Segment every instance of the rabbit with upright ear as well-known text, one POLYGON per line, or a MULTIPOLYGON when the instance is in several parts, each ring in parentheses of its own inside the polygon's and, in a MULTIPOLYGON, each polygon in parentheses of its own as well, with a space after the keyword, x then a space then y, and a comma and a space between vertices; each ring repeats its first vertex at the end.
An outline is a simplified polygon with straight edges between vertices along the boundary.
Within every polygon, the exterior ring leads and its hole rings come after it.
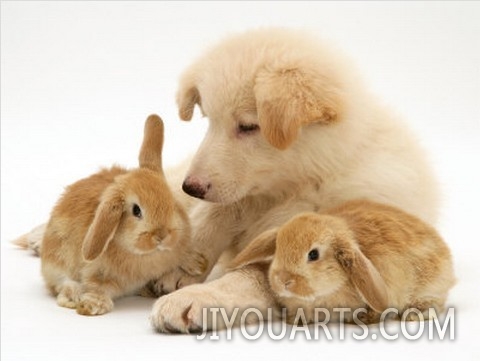
MULTIPOLYGON (((358 319, 366 323, 378 322, 382 312, 391 307, 397 309, 400 317, 407 309, 414 308, 422 313, 425 318, 430 318, 429 308, 433 308, 438 312, 442 312, 449 290, 456 283, 449 249, 434 229, 417 218, 393 207, 364 200, 355 200, 321 213, 304 213, 293 218, 279 229, 265 232, 250 243, 234 260, 231 266, 235 268, 258 262, 271 262, 269 273, 269 282, 279 304, 287 309, 287 322, 295 322, 298 309, 302 308, 307 322, 322 321, 314 318, 324 313, 315 314, 315 308, 326 308, 332 317, 338 316, 332 309, 341 307, 352 309, 351 314, 345 314, 346 322, 352 322, 353 311, 364 307, 367 312, 358 313, 358 319)), ((416 313, 408 312, 408 319, 415 319, 416 313)))
POLYGON ((161 157, 163 142, 163 122, 158 116, 152 115, 146 119, 143 142, 140 152, 138 169, 130 170, 115 166, 98 172, 69 186, 52 211, 44 236, 41 255, 41 271, 47 286, 56 297, 60 306, 76 309, 80 315, 101 315, 113 309, 113 298, 136 292, 149 281, 158 277, 174 268, 187 250, 190 236, 190 229, 187 215, 174 198, 163 175, 161 157))

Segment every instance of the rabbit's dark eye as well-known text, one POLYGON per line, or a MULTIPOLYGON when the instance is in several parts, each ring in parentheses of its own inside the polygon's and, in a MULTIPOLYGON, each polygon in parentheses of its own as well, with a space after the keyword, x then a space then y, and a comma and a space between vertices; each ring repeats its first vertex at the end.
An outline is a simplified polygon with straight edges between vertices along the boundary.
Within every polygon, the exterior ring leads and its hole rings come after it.
POLYGON ((318 249, 315 248, 315 249, 310 250, 309 254, 308 252, 308 261, 311 262, 315 261, 319 259, 319 253, 318 249))
POLYGON ((138 218, 142 218, 142 213, 141 209, 137 204, 133 204, 132 210, 132 214, 136 217, 138 218))

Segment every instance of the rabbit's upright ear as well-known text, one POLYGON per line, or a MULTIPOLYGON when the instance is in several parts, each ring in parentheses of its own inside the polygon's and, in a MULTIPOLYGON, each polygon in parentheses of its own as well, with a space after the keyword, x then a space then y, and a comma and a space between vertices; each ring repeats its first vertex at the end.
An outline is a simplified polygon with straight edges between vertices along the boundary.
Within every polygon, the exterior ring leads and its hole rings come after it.
POLYGON ((364 301, 374 310, 378 312, 382 312, 388 308, 388 298, 387 289, 384 281, 378 271, 368 258, 355 246, 348 242, 339 241, 335 248, 335 257, 346 273, 364 301))
POLYGON ((120 222, 124 208, 124 203, 125 203, 123 195, 117 189, 107 189, 103 196, 103 198, 96 211, 93 221, 88 230, 83 242, 82 252, 83 256, 86 261, 93 261, 98 257, 106 250, 109 243, 112 240, 120 222))
POLYGON ((263 232, 247 245, 247 247, 238 254, 229 265, 229 269, 234 269, 256 263, 263 262, 271 261, 275 253, 276 246, 277 228, 263 232))
POLYGON ((164 138, 164 125, 162 120, 158 115, 152 114, 146 119, 144 130, 144 137, 139 156, 139 164, 141 168, 147 168, 157 172, 162 172, 162 150, 164 138))

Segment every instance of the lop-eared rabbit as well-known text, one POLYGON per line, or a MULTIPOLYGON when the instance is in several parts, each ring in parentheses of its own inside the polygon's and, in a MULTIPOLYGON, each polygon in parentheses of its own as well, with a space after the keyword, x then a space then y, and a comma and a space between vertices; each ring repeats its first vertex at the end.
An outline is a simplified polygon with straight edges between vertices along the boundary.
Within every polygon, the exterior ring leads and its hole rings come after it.
POLYGON ((286 307, 288 321, 292 323, 321 321, 338 319, 340 314, 335 312, 335 308, 347 308, 344 321, 354 322, 354 312, 357 319, 366 323, 377 323, 387 309, 394 308, 391 314, 408 319, 427 319, 442 312, 450 289, 455 283, 451 254, 448 247, 434 228, 417 218, 397 208, 364 200, 354 200, 320 213, 307 212, 296 216, 278 229, 267 231, 255 239, 236 257, 231 266, 238 269, 250 264, 265 262, 271 263, 269 270, 269 284, 280 307, 286 307), (327 311, 318 312, 322 308, 327 311))
POLYGON ((48 288, 56 298, 58 305, 75 309, 80 315, 100 315, 110 311, 113 307, 112 299, 139 291, 146 284, 172 270, 188 250, 190 239, 190 227, 187 214, 173 196, 163 174, 161 157, 163 141, 163 122, 158 116, 152 115, 146 120, 144 138, 139 157, 139 168, 130 170, 117 166, 103 169, 92 175, 69 185, 53 209, 43 237, 41 256, 41 272, 48 288))

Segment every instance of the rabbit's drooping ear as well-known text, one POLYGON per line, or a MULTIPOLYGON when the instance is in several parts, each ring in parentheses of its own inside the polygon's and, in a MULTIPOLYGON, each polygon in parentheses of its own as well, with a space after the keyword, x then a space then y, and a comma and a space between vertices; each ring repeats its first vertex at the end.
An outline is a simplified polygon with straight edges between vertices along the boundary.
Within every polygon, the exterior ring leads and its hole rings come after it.
POLYGON ((388 308, 388 297, 386 285, 383 279, 375 267, 367 257, 357 248, 355 248, 345 242, 339 242, 335 250, 335 257, 346 273, 364 301, 374 310, 378 312, 382 312, 388 308))
POLYGON ((247 247, 238 254, 229 265, 229 269, 234 269, 256 263, 270 261, 273 257, 275 253, 276 246, 277 228, 263 232, 247 245, 247 247))
POLYGON ((312 123, 329 123, 337 119, 341 110, 341 97, 339 89, 327 78, 313 70, 295 67, 284 66, 276 69, 261 69, 256 77, 254 89, 261 132, 268 142, 278 149, 286 149, 296 138, 301 126, 312 123))
POLYGON ((141 168, 147 168, 157 172, 162 172, 162 150, 164 138, 164 127, 162 119, 158 115, 152 114, 146 119, 144 130, 144 137, 139 156, 139 164, 141 168))
POLYGON ((124 208, 124 198, 119 191, 111 189, 107 189, 100 204, 97 209, 92 223, 89 228, 83 242, 82 252, 83 256, 86 261, 93 261, 98 257, 106 250, 109 243, 112 240, 120 222, 124 208))

